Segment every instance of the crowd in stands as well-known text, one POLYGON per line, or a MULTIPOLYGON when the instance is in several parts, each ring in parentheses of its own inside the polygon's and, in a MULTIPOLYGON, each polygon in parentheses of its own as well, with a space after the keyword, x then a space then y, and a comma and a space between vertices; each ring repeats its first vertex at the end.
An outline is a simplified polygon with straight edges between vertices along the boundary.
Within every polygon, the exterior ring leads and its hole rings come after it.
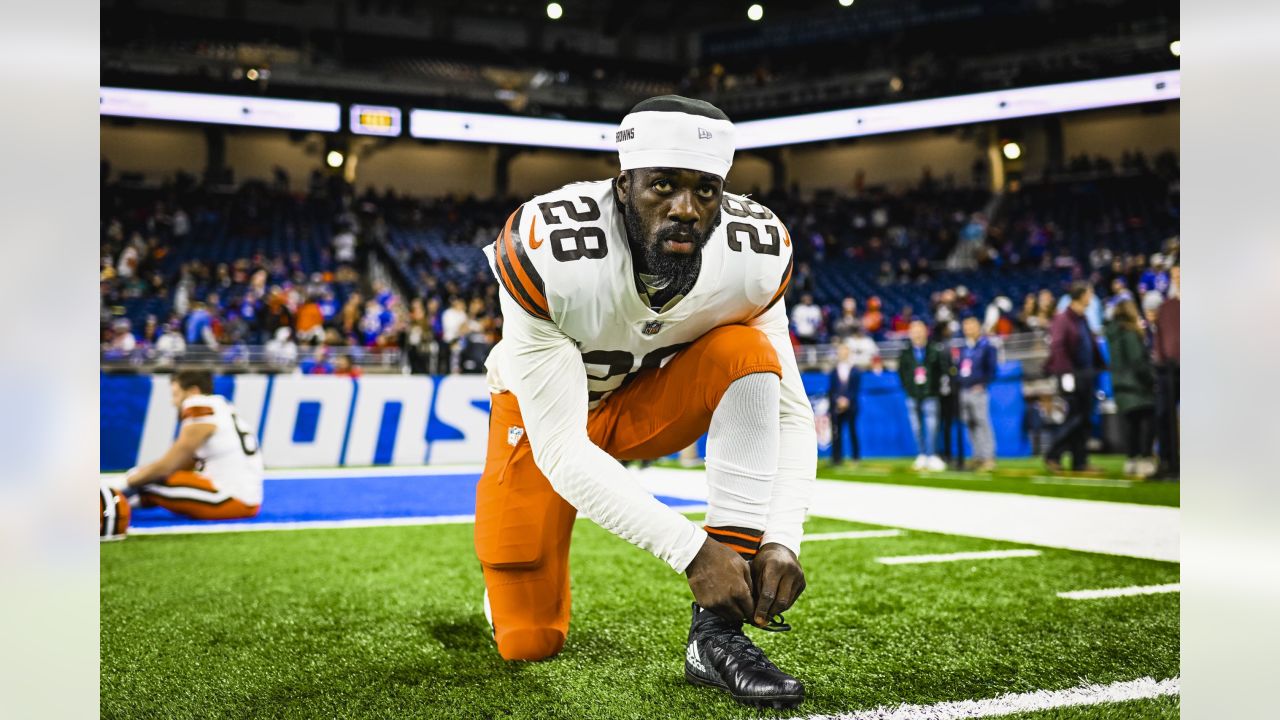
MULTIPOLYGON (((305 193, 292 193, 282 170, 271 183, 249 182, 238 188, 219 188, 182 176, 160 188, 144 188, 126 180, 104 180, 101 250, 102 343, 104 360, 172 362, 195 349, 226 363, 260 361, 282 370, 334 372, 336 356, 351 355, 359 366, 381 357, 415 372, 478 372, 501 331, 496 284, 479 249, 492 240, 519 198, 417 198, 369 189, 358 193, 334 176, 314 175, 305 193)), ((1021 186, 997 201, 980 186, 986 169, 976 165, 970 187, 924 172, 916 187, 896 192, 870 184, 858 173, 846 191, 804 195, 795 188, 750 194, 788 222, 798 258, 788 297, 797 344, 811 346, 855 337, 854 356, 868 361, 877 342, 901 340, 915 318, 956 337, 961 317, 975 313, 994 336, 1046 330, 1067 284, 1090 280, 1100 296, 1087 315, 1095 330, 1123 297, 1149 308, 1169 290, 1168 269, 1177 263, 1176 159, 1125 155, 1118 173, 1086 158, 1074 158, 1064 177, 1021 186)))

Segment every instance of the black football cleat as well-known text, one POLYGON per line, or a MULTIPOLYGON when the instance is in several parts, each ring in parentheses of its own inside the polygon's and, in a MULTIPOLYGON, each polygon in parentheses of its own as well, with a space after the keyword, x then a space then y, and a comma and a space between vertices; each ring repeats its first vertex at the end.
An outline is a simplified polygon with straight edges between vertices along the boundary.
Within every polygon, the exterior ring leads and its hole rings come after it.
POLYGON ((799 706, 804 698, 804 687, 799 680, 780 671, 743 632, 740 625, 733 625, 713 612, 704 609, 694 602, 692 609, 693 613, 686 654, 685 677, 691 684, 721 689, 727 692, 740 704, 761 708, 791 709, 799 706))

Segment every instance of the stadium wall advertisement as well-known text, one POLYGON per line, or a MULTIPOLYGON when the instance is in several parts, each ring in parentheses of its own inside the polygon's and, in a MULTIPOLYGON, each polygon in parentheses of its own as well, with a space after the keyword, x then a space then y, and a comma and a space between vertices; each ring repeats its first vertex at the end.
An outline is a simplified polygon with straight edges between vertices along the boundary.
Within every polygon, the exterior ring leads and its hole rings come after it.
MULTIPOLYGON (((485 378, 479 375, 429 376, 416 375, 370 376, 357 379, 329 376, 240 374, 215 377, 215 392, 228 398, 245 424, 255 427, 267 468, 483 463, 487 442, 489 396, 485 378)), ((123 375, 103 373, 100 388, 101 471, 120 471, 161 456, 177 434, 177 410, 171 405, 168 375, 123 375)), ((908 456, 916 454, 896 373, 864 374, 858 424, 865 456, 908 456)), ((1015 364, 1005 364, 991 390, 991 409, 1000 456, 1025 456, 1031 450, 1022 429, 1023 407, 1020 371, 1015 364)), ((830 425, 826 416, 827 375, 808 372, 804 381, 816 411, 820 457, 830 453, 830 425)))

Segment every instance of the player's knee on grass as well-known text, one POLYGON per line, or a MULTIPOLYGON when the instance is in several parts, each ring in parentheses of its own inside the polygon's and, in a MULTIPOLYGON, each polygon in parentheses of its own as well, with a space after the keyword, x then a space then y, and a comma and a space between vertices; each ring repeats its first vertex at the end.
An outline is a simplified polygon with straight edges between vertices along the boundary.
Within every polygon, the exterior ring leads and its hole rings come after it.
POLYGON ((536 661, 548 659, 559 653, 565 643, 566 635, 559 628, 544 627, 530 627, 500 631, 495 638, 500 655, 506 661, 536 661))
POLYGON ((699 378, 704 384, 708 407, 713 411, 732 382, 750 374, 768 372, 781 377, 781 366, 776 353, 767 336, 759 330, 745 325, 729 325, 713 329, 693 344, 702 354, 699 370, 699 378))

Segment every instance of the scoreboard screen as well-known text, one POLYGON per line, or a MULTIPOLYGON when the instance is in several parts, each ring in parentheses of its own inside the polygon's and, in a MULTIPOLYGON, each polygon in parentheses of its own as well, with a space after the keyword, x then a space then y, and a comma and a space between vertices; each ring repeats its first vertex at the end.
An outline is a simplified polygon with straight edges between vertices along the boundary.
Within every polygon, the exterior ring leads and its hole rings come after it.
POLYGON ((351 105, 350 110, 350 131, 355 134, 395 137, 401 135, 401 110, 395 107, 362 105, 351 105))

